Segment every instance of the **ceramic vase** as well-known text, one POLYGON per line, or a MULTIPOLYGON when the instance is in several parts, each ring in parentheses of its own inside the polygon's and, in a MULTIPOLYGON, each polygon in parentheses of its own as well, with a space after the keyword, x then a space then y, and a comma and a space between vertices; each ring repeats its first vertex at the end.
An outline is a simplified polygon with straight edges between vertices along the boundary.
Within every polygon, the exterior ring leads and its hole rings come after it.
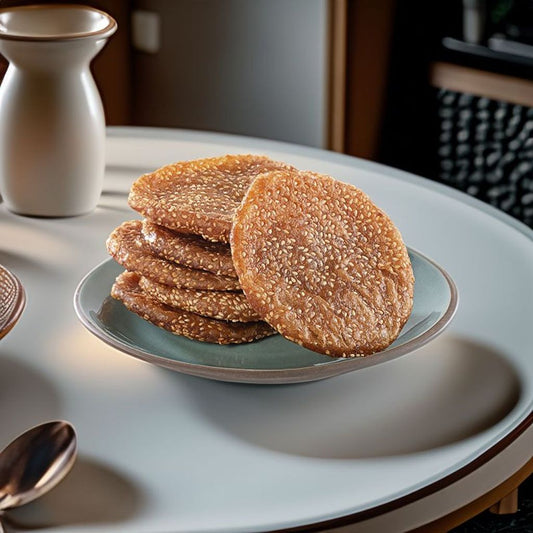
POLYGON ((10 63, 0 89, 0 194, 7 208, 19 214, 48 217, 73 216, 90 212, 95 208, 101 194, 105 164, 105 116, 100 96, 90 70, 90 63, 117 28, 116 22, 107 14, 92 8, 78 5, 34 5, 0 10, 0 52, 10 63))

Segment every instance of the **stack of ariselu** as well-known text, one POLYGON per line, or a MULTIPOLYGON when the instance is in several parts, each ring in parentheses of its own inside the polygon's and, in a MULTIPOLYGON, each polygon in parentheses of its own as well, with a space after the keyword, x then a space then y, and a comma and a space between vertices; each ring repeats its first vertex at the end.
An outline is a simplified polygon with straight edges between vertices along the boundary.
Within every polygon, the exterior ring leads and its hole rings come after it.
POLYGON ((108 251, 127 271, 118 278, 112 290, 112 295, 145 319, 174 333, 197 340, 222 344, 249 342, 276 333, 249 306, 243 293, 232 262, 229 243, 232 215, 253 179, 262 172, 288 167, 264 157, 248 155, 244 156, 228 156, 173 164, 144 175, 134 182, 128 200, 130 206, 146 218, 125 222, 112 233, 107 242, 108 251))
POLYGON ((159 327, 195 340, 224 344, 249 342, 277 333, 309 349, 335 357, 350 357, 368 355, 385 349, 398 335, 409 316, 413 301, 414 278, 407 250, 395 225, 360 189, 331 177, 297 169, 287 164, 256 155, 227 155, 218 157, 173 163, 138 178, 132 186, 128 202, 144 219, 125 222, 113 231, 107 242, 108 251, 126 270, 115 282, 110 293, 130 310, 159 327))

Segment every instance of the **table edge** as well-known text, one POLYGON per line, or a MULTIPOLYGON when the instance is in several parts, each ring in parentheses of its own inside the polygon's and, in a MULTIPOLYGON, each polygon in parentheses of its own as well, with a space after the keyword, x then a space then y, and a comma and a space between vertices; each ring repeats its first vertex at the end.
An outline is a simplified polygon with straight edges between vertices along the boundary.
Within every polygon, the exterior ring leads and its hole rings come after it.
MULTIPOLYGON (((492 459, 525 432, 533 423, 533 411, 512 431, 494 445, 462 467, 442 478, 410 493, 382 504, 359 511, 331 519, 288 528, 276 529, 271 533, 317 532, 358 523, 398 509, 437 492, 447 487, 470 474, 492 459)), ((454 514, 463 508, 449 514, 454 514)))

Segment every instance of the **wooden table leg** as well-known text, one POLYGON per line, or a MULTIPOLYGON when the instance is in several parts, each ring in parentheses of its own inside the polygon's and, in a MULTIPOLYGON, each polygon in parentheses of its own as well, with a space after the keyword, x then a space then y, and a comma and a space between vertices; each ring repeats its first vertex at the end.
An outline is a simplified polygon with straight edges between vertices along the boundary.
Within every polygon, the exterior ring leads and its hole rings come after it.
POLYGON ((496 514, 512 514, 518 512, 518 488, 515 489, 488 509, 491 511, 489 512, 496 514))

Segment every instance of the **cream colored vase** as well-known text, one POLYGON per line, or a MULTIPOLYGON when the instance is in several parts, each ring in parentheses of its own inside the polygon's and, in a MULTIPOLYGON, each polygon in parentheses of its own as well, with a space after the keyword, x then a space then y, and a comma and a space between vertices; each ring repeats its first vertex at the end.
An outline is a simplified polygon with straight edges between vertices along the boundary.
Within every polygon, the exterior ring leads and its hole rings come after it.
POLYGON ((75 5, 40 5, 0 9, 0 53, 8 59, 9 66, 0 88, 0 193, 7 208, 19 214, 50 217, 81 215, 95 209, 101 193, 105 163, 105 119, 101 99, 89 68, 91 60, 104 46, 107 40, 116 30, 117 24, 110 16, 93 8, 75 5))

